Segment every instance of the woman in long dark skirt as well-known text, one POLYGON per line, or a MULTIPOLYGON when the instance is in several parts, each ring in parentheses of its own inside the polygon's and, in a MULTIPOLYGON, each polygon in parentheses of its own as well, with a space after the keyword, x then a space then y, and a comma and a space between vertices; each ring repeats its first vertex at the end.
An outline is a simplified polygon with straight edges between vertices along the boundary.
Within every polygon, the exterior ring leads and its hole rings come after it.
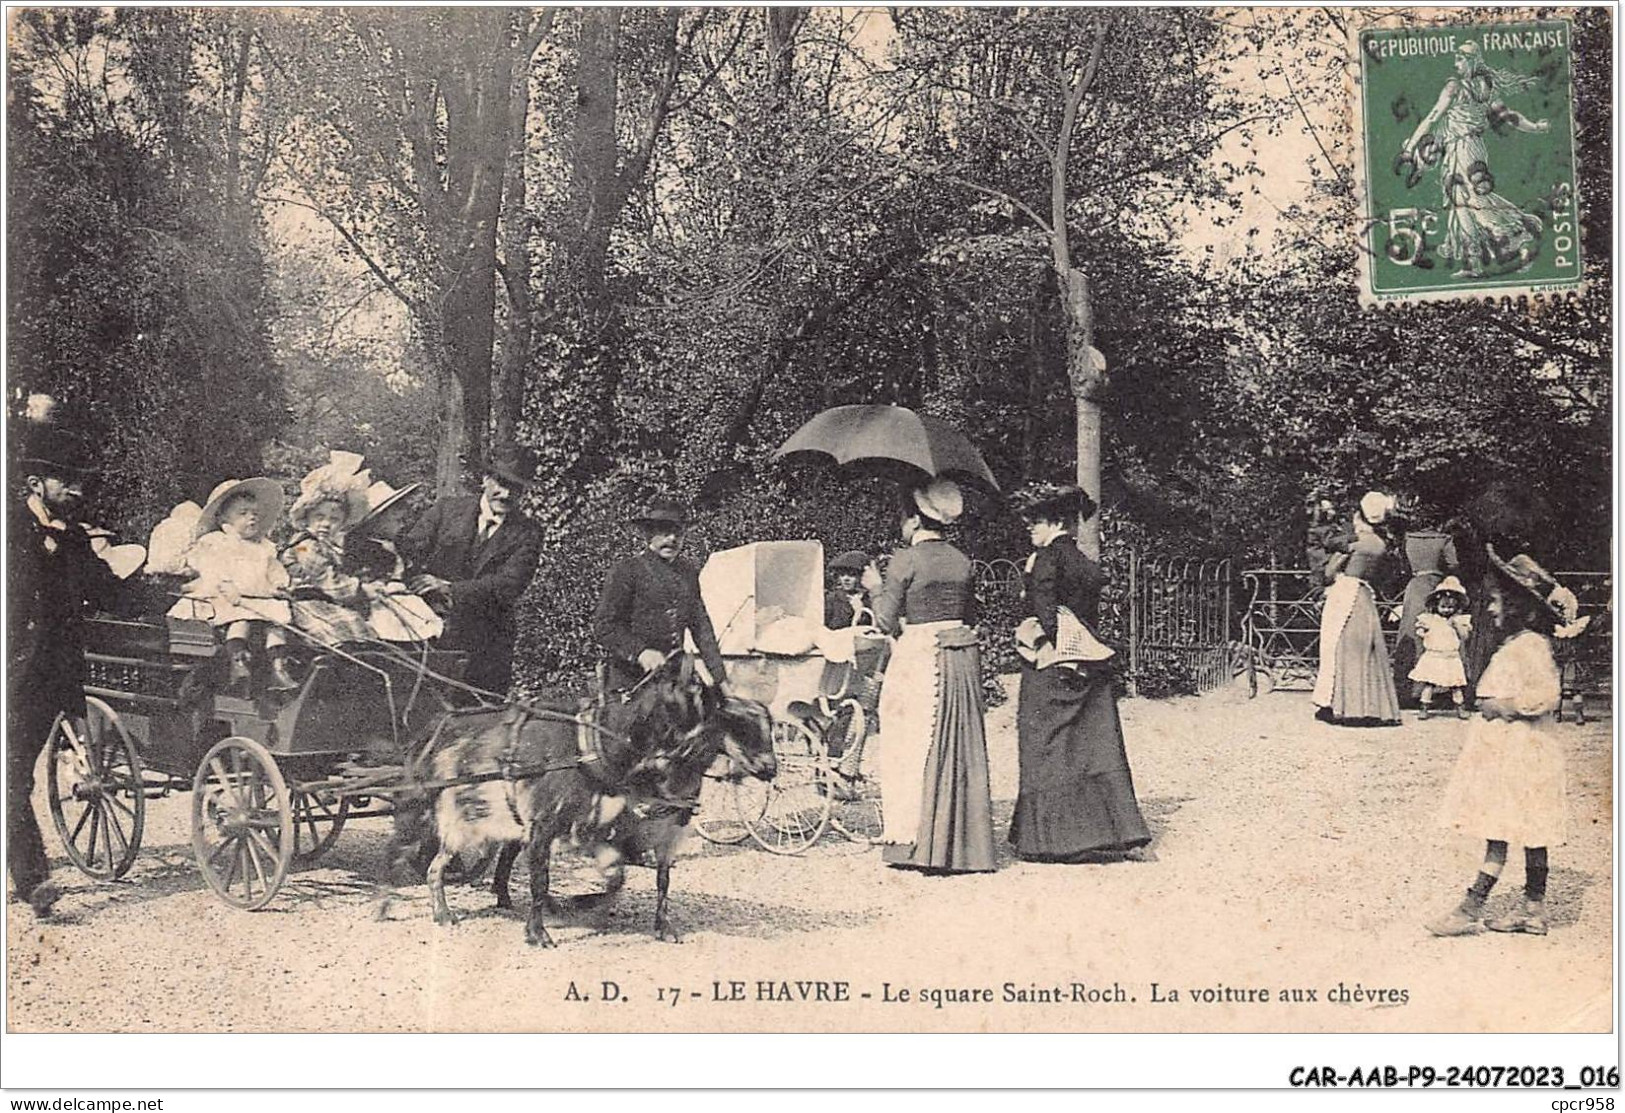
POLYGON ((1137 803, 1109 668, 1089 651, 1089 628, 1098 622, 1099 597, 1104 580, 1099 565, 1079 551, 1069 531, 1072 522, 1092 516, 1097 506, 1079 488, 1036 484, 1016 493, 1016 504, 1028 524, 1035 550, 1028 563, 1024 592, 1028 610, 1043 630, 1035 658, 1023 668, 1018 707, 1020 782, 1009 838, 1019 857, 1037 861, 1077 861, 1136 851, 1152 840, 1137 803))
POLYGON ((955 483, 939 478, 907 495, 900 528, 907 547, 893 556, 873 612, 880 629, 896 638, 878 708, 880 727, 878 767, 883 796, 885 861, 890 866, 944 873, 996 870, 978 644, 975 623, 971 561, 941 535, 963 512, 963 497, 955 483))

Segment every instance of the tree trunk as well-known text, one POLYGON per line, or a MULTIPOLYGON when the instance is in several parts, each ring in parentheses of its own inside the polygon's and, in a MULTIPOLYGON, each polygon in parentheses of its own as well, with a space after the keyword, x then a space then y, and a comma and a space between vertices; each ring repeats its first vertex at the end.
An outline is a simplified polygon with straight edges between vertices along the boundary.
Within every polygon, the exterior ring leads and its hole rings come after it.
MULTIPOLYGON (((1093 346, 1093 314, 1091 294, 1087 278, 1082 270, 1070 266, 1065 274, 1057 275, 1066 322, 1067 370, 1076 408, 1077 482, 1097 503, 1103 499, 1101 484, 1101 398, 1105 384, 1105 363, 1093 346)), ((1079 525, 1078 536, 1080 549, 1092 559, 1099 560, 1101 551, 1099 513, 1079 525)))
POLYGON ((443 495, 454 493, 461 488, 463 479, 463 461, 467 448, 462 383, 457 375, 442 372, 438 377, 440 435, 438 439, 434 480, 436 494, 443 495))

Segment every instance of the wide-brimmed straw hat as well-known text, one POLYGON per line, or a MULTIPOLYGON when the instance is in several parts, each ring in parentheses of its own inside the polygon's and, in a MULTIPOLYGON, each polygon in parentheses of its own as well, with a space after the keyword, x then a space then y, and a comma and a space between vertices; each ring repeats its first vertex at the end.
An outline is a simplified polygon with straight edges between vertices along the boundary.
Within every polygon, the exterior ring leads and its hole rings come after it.
POLYGON ((962 515, 964 508, 963 493, 956 482, 942 477, 936 477, 924 486, 914 489, 912 493, 913 503, 921 514, 944 525, 951 525, 962 515))
POLYGON ((1078 518, 1088 520, 1098 511, 1098 505, 1083 489, 1075 485, 1064 485, 1044 480, 1027 484, 1013 492, 1010 497, 1010 505, 1023 519, 1065 522, 1078 518))
POLYGON ((304 528, 309 515, 320 504, 331 500, 344 507, 346 528, 352 527, 367 515, 369 508, 367 496, 370 474, 362 469, 363 457, 359 454, 338 450, 330 451, 329 462, 314 469, 301 480, 301 493, 287 513, 289 521, 296 528, 304 528))
POLYGON ((1444 578, 1438 584, 1427 596, 1427 604, 1431 607, 1435 599, 1442 594, 1453 594, 1459 597, 1464 605, 1467 601, 1468 597, 1466 590, 1458 578, 1452 575, 1444 578))
POLYGON ((682 527, 688 523, 687 509, 681 502, 663 497, 656 497, 646 501, 630 519, 636 524, 645 526, 661 524, 682 527))
POLYGON ((245 479, 227 479, 214 488, 193 529, 194 540, 218 528, 221 513, 228 500, 241 493, 249 495, 254 499, 261 517, 261 534, 268 534, 283 515, 285 497, 279 484, 265 476, 245 479))
POLYGON ((1520 553, 1507 560, 1503 560, 1492 545, 1486 545, 1486 552, 1493 566, 1505 580, 1522 589, 1539 601, 1556 620, 1555 637, 1566 638, 1576 636, 1589 626, 1591 616, 1580 616, 1578 600, 1571 590, 1563 586, 1530 556, 1520 553))
POLYGON ((367 512, 361 520, 366 523, 375 520, 420 488, 422 483, 414 482, 400 488, 395 488, 385 481, 377 480, 366 489, 367 512))

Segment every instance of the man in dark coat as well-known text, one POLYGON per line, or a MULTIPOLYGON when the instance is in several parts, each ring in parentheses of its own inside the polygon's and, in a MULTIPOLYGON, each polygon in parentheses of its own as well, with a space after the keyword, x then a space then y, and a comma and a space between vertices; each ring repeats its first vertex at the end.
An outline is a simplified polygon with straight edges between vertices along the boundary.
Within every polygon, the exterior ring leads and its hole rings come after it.
POLYGON ((595 614, 595 632, 608 658, 607 690, 622 693, 662 666, 684 647, 684 634, 691 635, 714 685, 721 685, 727 678, 715 631, 700 596, 697 568, 678 555, 686 514, 681 504, 657 498, 632 520, 644 550, 613 565, 607 574, 595 614))
POLYGON ((28 430, 14 473, 22 478, 23 490, 8 501, 7 742, 7 866, 15 898, 28 901, 38 915, 47 915, 60 892, 49 879, 50 867, 32 804, 36 763, 59 713, 81 720, 85 715, 84 618, 88 610, 112 607, 120 594, 120 582, 108 566, 93 553, 90 536, 75 516, 82 499, 87 452, 74 437, 48 425, 28 430))
POLYGON ((432 505, 398 541, 412 573, 408 586, 429 601, 445 617, 445 631, 438 646, 467 652, 466 682, 481 689, 505 696, 512 682, 514 644, 517 632, 514 608, 533 577, 540 557, 542 531, 518 509, 518 498, 534 479, 534 462, 525 451, 515 448, 496 451, 483 478, 481 494, 445 498, 432 505))

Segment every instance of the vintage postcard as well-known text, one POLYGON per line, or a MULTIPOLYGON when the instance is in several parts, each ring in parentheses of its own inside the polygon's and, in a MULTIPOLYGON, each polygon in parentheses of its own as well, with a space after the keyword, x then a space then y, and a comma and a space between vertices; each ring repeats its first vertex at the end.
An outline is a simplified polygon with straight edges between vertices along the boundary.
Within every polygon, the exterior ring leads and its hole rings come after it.
MULTIPOLYGON (((515 1085, 582 1079, 584 1057, 531 1037, 649 1035, 689 1073, 715 1061, 676 1035, 813 1034, 858 1039, 841 1084, 891 1036, 1090 1034, 1109 1048, 1076 1082, 1479 1088, 1617 1087, 1613 114, 1612 10, 1125 7, 383 7, 11 7, 7 13, 7 1072, 41 1085, 68 1059, 146 1079, 129 1035, 210 1037, 213 1085, 306 1085, 291 1076, 234 1077, 239 1048, 295 1037, 308 1084, 397 1085, 403 1034, 507 1036, 488 1076, 515 1085)), ((980 1058, 944 1041, 889 1078, 971 1085, 980 1058)))
POLYGON ((1583 275, 1576 195, 1571 25, 1563 20, 1403 27, 1366 30, 1358 35, 1359 83, 1356 99, 1360 145, 1360 186, 1363 192, 1362 297, 1370 304, 1439 299, 1557 294, 1576 289, 1583 275))

